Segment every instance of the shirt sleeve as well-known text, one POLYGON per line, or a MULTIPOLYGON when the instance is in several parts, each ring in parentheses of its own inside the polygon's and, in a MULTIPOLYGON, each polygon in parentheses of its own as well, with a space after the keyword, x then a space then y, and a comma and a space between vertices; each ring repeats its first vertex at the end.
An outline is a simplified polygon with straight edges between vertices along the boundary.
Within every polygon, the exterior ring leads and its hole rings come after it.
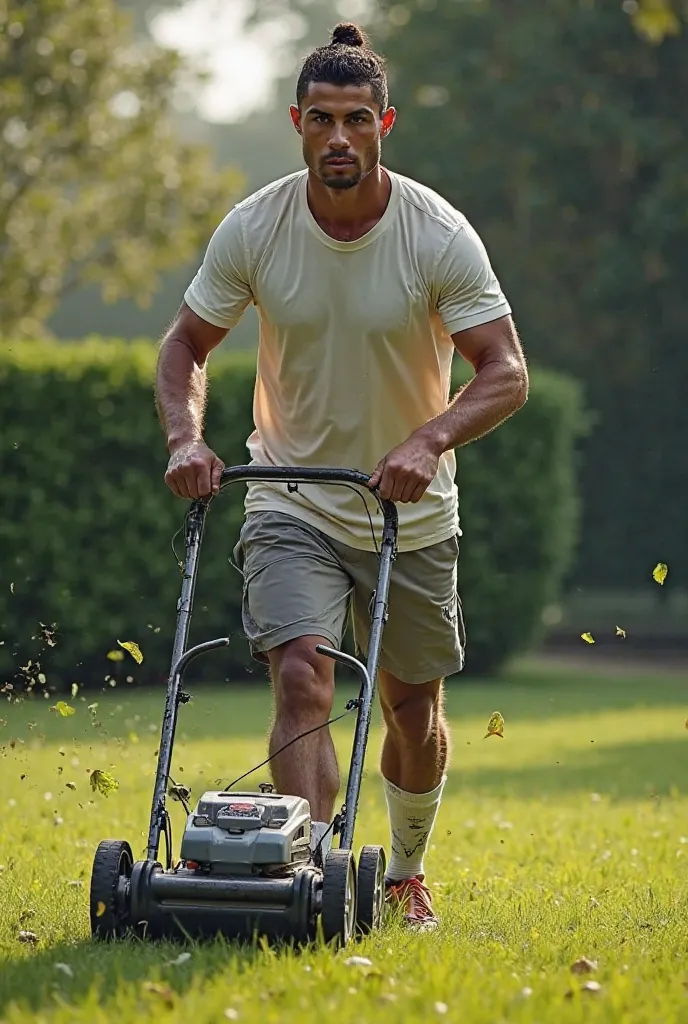
POLYGON ((485 247, 478 234, 469 223, 465 222, 455 233, 438 263, 436 274, 437 308, 447 333, 451 335, 510 314, 511 310, 492 267, 485 247))
POLYGON ((249 278, 242 220, 240 211, 234 207, 227 215, 214 232, 207 247, 202 264, 185 292, 184 301, 198 316, 217 327, 229 329, 239 321, 245 309, 253 299, 249 278))

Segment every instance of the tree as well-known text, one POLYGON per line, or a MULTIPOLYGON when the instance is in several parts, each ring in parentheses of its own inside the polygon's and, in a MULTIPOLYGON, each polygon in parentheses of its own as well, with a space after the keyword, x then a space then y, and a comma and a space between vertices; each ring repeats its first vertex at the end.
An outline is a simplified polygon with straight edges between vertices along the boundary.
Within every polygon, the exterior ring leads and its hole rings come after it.
POLYGON ((0 103, 0 258, 4 272, 0 305, 0 335, 34 336, 65 293, 83 284, 97 282, 108 301, 128 295, 144 306, 155 291, 160 272, 185 262, 201 248, 224 211, 232 205, 243 183, 240 174, 232 167, 216 173, 207 150, 179 143, 170 119, 171 100, 176 83, 185 70, 177 55, 131 37, 129 22, 111 0, 0 0, 0 63, 4 69, 0 103))
POLYGON ((685 97, 688 93, 688 38, 666 5, 628 0, 623 5, 565 0, 415 0, 405 3, 382 0, 376 36, 389 61, 391 95, 400 112, 384 154, 391 165, 437 189, 466 213, 483 235, 511 301, 529 355, 540 363, 573 372, 585 381, 588 400, 597 412, 597 426, 586 444, 581 476, 584 494, 583 538, 576 575, 577 583, 626 587, 646 581, 656 560, 674 563, 674 577, 688 574, 688 537, 682 512, 688 492, 688 461, 685 456, 688 410, 678 381, 688 379, 688 348, 685 342, 688 302, 684 281, 688 267, 688 138, 685 131, 685 97))

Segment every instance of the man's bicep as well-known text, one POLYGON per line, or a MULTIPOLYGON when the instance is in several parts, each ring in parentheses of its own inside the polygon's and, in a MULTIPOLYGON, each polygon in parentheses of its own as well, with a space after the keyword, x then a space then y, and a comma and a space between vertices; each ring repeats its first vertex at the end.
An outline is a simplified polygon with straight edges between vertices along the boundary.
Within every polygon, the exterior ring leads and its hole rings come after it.
POLYGON ((189 309, 205 322, 226 332, 237 323, 253 298, 249 277, 248 263, 240 211, 235 208, 224 219, 211 237, 201 265, 185 293, 184 300, 189 309))
POLYGON ((225 327, 218 327, 198 315, 184 300, 171 327, 167 333, 167 338, 173 338, 186 344, 193 354, 195 361, 199 366, 203 366, 211 351, 219 345, 227 335, 228 331, 225 327))
POLYGON ((525 357, 511 313, 493 320, 453 333, 452 340, 458 353, 478 371, 486 362, 498 362, 525 370, 525 357))

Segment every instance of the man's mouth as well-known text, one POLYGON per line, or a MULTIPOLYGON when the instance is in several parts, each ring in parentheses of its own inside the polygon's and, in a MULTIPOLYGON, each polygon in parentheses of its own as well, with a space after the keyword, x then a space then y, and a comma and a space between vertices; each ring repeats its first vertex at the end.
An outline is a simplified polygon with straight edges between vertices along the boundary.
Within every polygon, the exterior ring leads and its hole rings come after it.
POLYGON ((332 158, 327 158, 325 162, 328 164, 336 166, 342 166, 351 165, 356 162, 352 158, 344 157, 330 157, 332 158))

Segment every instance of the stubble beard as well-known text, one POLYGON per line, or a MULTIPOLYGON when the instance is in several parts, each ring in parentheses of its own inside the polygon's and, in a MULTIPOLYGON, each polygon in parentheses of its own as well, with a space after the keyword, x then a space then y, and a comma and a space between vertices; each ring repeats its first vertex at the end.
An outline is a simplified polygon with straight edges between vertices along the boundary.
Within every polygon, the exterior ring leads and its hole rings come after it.
POLYGON ((314 172, 325 187, 335 190, 348 190, 360 184, 361 180, 369 174, 380 161, 381 153, 380 147, 372 149, 364 154, 366 169, 364 170, 359 160, 357 164, 355 173, 349 176, 328 175, 326 164, 316 165, 304 146, 303 155, 306 165, 314 172))

